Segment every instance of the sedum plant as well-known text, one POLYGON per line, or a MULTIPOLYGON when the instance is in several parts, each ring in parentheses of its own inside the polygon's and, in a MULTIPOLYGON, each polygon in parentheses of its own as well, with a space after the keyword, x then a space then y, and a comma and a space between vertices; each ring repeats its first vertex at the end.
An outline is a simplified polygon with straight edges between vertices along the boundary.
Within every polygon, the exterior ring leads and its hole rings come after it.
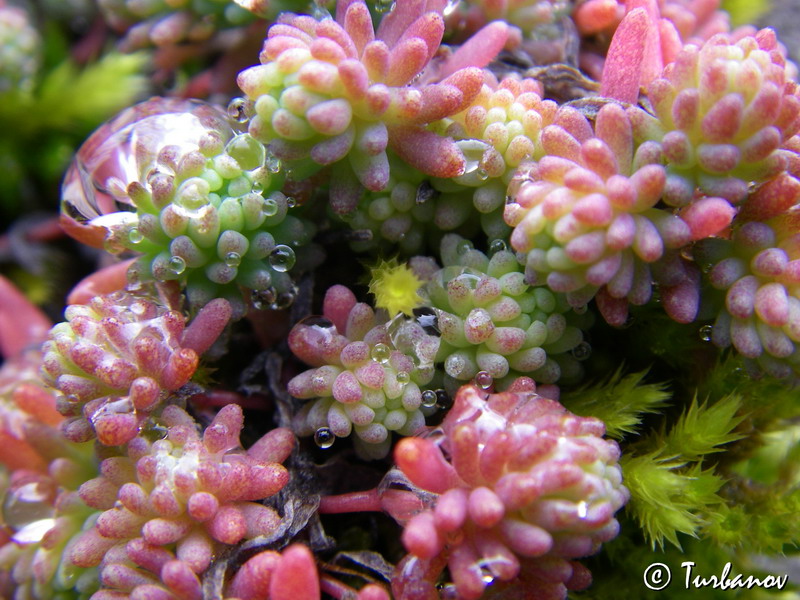
MULTIPOLYGON (((0 0, 0 107, 3 210, 13 218, 0 234, 0 594, 14 600, 445 600, 651 597, 641 578, 651 564, 682 565, 779 581, 789 569, 774 558, 800 541, 797 404, 800 288, 797 284, 800 151, 797 69, 771 29, 731 28, 717 0, 419 1, 285 4, 238 0, 77 1, 57 12, 26 3, 27 13, 0 0), (75 149, 85 130, 127 104, 78 148, 58 195, 46 186, 67 160, 54 147, 75 149), (61 215, 22 215, 30 198, 61 215), (121 55, 105 48, 153 47, 152 51, 121 55), (153 97, 135 104, 144 87, 153 97)), ((677 577, 663 598, 685 596, 677 577)))

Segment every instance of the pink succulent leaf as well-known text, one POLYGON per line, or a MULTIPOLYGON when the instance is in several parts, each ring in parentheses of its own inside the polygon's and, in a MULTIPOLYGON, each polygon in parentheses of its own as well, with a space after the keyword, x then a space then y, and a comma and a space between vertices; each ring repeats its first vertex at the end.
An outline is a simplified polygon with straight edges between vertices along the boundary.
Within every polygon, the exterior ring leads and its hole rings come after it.
POLYGON ((642 39, 646 40, 653 25, 645 9, 638 8, 626 14, 615 33, 610 46, 603 70, 600 93, 604 96, 635 105, 639 97, 639 90, 645 66, 645 56, 646 44, 642 44, 642 39))

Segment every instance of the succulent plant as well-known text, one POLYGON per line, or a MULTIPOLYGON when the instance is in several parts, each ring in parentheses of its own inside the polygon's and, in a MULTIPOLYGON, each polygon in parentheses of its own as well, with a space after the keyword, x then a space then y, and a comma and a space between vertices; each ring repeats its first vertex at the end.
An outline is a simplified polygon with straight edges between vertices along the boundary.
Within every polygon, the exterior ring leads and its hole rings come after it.
POLYGON ((424 288, 431 307, 435 308, 441 340, 436 360, 442 362, 450 388, 475 378, 486 389, 493 385, 498 390, 505 390, 518 376, 525 375, 540 383, 553 384, 561 378, 577 380, 582 368, 575 357, 588 358, 590 346, 582 340, 582 331, 574 324, 579 316, 567 317, 572 311, 563 293, 554 293, 545 287, 533 287, 529 285, 514 253, 508 250, 504 240, 494 240, 490 256, 471 247, 470 242, 453 234, 443 237, 441 252, 444 268, 433 275, 424 288))
POLYGON ((697 187, 706 195, 723 197, 736 204, 747 196, 751 184, 767 181, 786 168, 786 160, 780 147, 800 129, 800 92, 792 79, 785 55, 779 47, 773 31, 765 29, 753 35, 718 34, 699 47, 691 44, 684 47, 664 70, 663 75, 648 86, 647 94, 653 108, 656 119, 644 117, 644 111, 634 110, 637 136, 660 142, 668 169, 664 201, 673 206, 684 206, 693 201, 697 187))
POLYGON ((132 281, 180 281, 185 284, 191 305, 196 309, 223 293, 233 303, 237 318, 246 310, 237 286, 273 305, 287 305, 293 297, 293 283, 287 272, 296 264, 296 249, 308 242, 313 232, 309 224, 287 213, 294 201, 277 190, 281 182, 262 145, 246 134, 235 135, 224 115, 204 103, 154 98, 119 115, 116 120, 86 141, 65 180, 62 219, 70 232, 91 243, 101 242, 113 252, 133 251, 143 254, 129 272, 132 281), (132 141, 120 146, 122 138, 132 141))
POLYGON ((243 0, 148 0, 144 2, 135 0, 99 0, 101 12, 111 27, 124 35, 123 48, 128 51, 151 46, 163 47, 184 43, 197 43, 206 41, 220 30, 243 26, 252 22, 255 17, 273 17, 282 10, 293 10, 305 8, 306 3, 297 1, 243 0))
POLYGON ((622 310, 604 313, 607 319, 619 325, 626 316, 625 301, 638 305, 646 303, 651 298, 651 264, 692 241, 716 234, 730 223, 735 211, 720 198, 701 198, 679 216, 657 206, 667 186, 667 173, 660 163, 661 149, 650 142, 637 146, 633 143, 633 128, 625 111, 616 103, 603 105, 597 115, 594 136, 581 141, 561 130, 550 128, 551 133, 559 135, 560 151, 543 157, 531 170, 529 181, 523 181, 505 212, 506 221, 515 228, 511 236, 511 247, 526 255, 526 276, 535 283, 545 283, 553 290, 570 294, 575 305, 590 299, 600 287, 609 297, 622 302, 622 310))
POLYGON ((800 353, 796 345, 800 338, 800 298, 798 294, 800 279, 800 254, 792 216, 785 215, 772 219, 771 223, 752 221, 743 224, 735 230, 730 240, 713 239, 701 244, 695 251, 697 258, 707 266, 708 272, 706 276, 711 285, 725 293, 724 302, 713 325, 706 330, 706 334, 714 344, 722 348, 732 346, 761 370, 765 371, 776 377, 796 379, 800 370, 800 353))
POLYGON ((108 457, 100 464, 100 476, 85 482, 79 489, 80 499, 99 513, 93 525, 81 534, 67 552, 69 559, 80 567, 98 567, 101 586, 98 598, 114 598, 121 594, 160 593, 159 597, 168 594, 198 592, 202 574, 222 547, 275 532, 282 522, 276 510, 259 502, 274 495, 286 485, 290 475, 282 464, 294 447, 294 436, 286 429, 275 429, 266 434, 245 452, 239 446, 239 436, 244 422, 241 407, 231 404, 221 409, 200 437, 194 418, 175 405, 167 406, 154 424, 152 434, 164 436, 154 442, 141 435, 128 443, 126 455, 108 457))
POLYGON ((15 90, 26 92, 31 91, 41 62, 40 50, 41 46, 41 41, 39 33, 31 23, 27 12, 20 7, 7 5, 6 0, 1 0, 0 5, 0 95, 15 90))
POLYGON ((465 108, 481 87, 482 73, 472 65, 483 66, 503 45, 507 29, 503 23, 493 25, 464 51, 464 47, 432 72, 427 67, 440 44, 445 25, 440 13, 403 0, 383 19, 376 33, 367 6, 362 0, 337 4, 336 19, 317 20, 305 15, 284 16, 270 30, 261 55, 262 63, 239 74, 239 83, 251 105, 249 131, 253 137, 267 144, 273 154, 288 163, 292 179, 300 180, 325 166, 337 164, 331 182, 331 206, 340 215, 354 210, 361 185, 372 192, 385 190, 390 176, 387 146, 415 168, 431 176, 449 177, 463 173, 465 159, 453 140, 422 127, 465 108), (480 65, 474 60, 476 44, 488 44, 481 49, 480 65), (416 77, 436 83, 409 85, 416 77))
POLYGON ((105 296, 96 296, 86 305, 73 305, 66 309, 66 321, 55 326, 43 348, 43 374, 47 382, 63 394, 57 404, 58 411, 69 418, 61 425, 66 439, 81 443, 96 437, 103 444, 113 446, 127 443, 135 437, 150 414, 170 395, 186 383, 194 374, 201 354, 208 349, 227 324, 231 314, 230 306, 223 298, 210 302, 186 330, 184 316, 144 296, 119 292, 105 296))
POLYGON ((379 458, 386 455, 390 447, 392 430, 404 435, 411 435, 424 425, 423 402, 431 407, 436 403, 435 392, 431 401, 425 400, 430 394, 421 389, 434 377, 433 362, 439 338, 427 334, 420 324, 401 315, 391 322, 377 315, 369 305, 357 302, 352 292, 343 286, 334 286, 326 292, 322 318, 312 317, 297 324, 289 334, 289 346, 296 356, 314 368, 297 375, 288 384, 288 391, 297 398, 314 400, 304 406, 295 417, 295 429, 300 436, 313 435, 320 446, 329 447, 337 437, 347 437, 354 431, 358 450, 362 455, 379 458))
POLYGON ((505 393, 490 395, 473 386, 465 386, 457 394, 454 405, 441 425, 443 433, 439 438, 419 437, 402 439, 394 452, 398 468, 418 487, 434 494, 431 506, 414 515, 405 525, 402 540, 411 557, 399 566, 392 589, 399 598, 429 598, 413 591, 431 590, 445 558, 455 590, 450 596, 466 599, 480 599, 489 581, 512 581, 526 565, 547 582, 542 591, 561 598, 578 583, 589 584, 583 569, 571 560, 597 552, 601 543, 614 539, 620 528, 613 514, 626 503, 628 493, 621 483, 621 471, 617 461, 621 452, 615 442, 601 439, 605 429, 599 420, 571 415, 558 403, 533 394, 505 393), (522 563, 519 557, 533 559, 522 563))

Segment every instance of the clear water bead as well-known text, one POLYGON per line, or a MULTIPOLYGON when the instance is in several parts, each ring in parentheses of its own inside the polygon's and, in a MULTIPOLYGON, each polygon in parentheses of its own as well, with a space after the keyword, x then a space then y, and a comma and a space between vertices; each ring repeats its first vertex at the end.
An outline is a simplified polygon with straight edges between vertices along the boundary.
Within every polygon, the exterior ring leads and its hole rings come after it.
POLYGON ((284 272, 289 271, 294 265, 296 261, 296 257, 294 251, 289 246, 283 245, 277 245, 272 251, 269 256, 269 263, 275 271, 284 272))
POLYGON ((426 408, 432 408, 436 406, 437 402, 437 395, 436 391, 432 390, 424 390, 421 395, 421 405, 426 408))
POLYGON ((493 379, 491 375, 486 371, 479 371, 475 376, 474 381, 476 385, 482 389, 486 390, 490 388, 493 384, 493 379))
POLYGON ((186 267, 186 263, 184 259, 178 256, 172 256, 169 261, 169 267, 171 271, 177 275, 181 275, 185 271, 186 267))
POLYGON ((278 213, 278 204, 274 199, 270 198, 265 198, 262 202, 261 212, 267 217, 271 217, 278 213))
POLYGON ((225 257, 224 263, 225 261, 226 266, 231 267, 238 267, 241 262, 241 257, 239 253, 235 252, 228 252, 225 257))
POLYGON ((498 253, 508 250, 508 247, 505 241, 501 239, 495 239, 490 242, 488 249, 490 257, 498 253))
POLYGON ((240 97, 233 99, 228 105, 226 111, 229 117, 238 123, 246 123, 249 119, 247 112, 247 99, 240 97))
POLYGON ((699 336, 702 341, 706 342, 710 342, 712 338, 713 329, 713 325, 705 325, 699 328, 699 336))
POLYGON ((376 361, 382 363, 387 363, 389 359, 391 354, 391 350, 387 345, 382 343, 378 343, 372 348, 371 353, 371 358, 376 361))
POLYGON ((317 430, 314 435, 314 440, 317 446, 323 449, 327 449, 331 447, 334 443, 336 438, 335 435, 330 428, 326 427, 322 427, 317 430))
POLYGON ((141 243, 144 239, 144 235, 140 232, 138 228, 135 227, 130 229, 128 236, 129 241, 133 244, 137 244, 141 243))

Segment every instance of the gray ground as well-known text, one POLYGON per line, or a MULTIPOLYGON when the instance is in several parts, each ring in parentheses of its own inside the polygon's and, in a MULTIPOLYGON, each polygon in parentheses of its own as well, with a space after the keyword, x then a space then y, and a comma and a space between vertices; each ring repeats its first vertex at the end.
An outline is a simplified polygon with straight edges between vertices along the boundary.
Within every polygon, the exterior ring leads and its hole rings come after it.
POLYGON ((759 22, 759 26, 768 26, 774 28, 778 33, 778 37, 785 45, 789 51, 793 61, 800 64, 800 0, 771 0, 772 8, 759 22))

